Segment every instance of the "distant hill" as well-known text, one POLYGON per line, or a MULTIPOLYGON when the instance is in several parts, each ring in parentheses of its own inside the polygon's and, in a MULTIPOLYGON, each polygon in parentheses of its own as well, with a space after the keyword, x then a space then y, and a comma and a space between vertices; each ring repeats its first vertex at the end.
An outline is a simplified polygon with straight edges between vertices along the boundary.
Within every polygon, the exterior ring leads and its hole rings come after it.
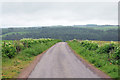
POLYGON ((49 27, 37 27, 21 28, 2 28, 2 39, 5 40, 18 40, 24 38, 47 38, 62 39, 63 41, 75 39, 86 40, 86 39, 89 40, 97 40, 112 41, 110 40, 114 41, 117 41, 118 39, 118 33, 117 26, 107 26, 109 27, 103 26, 88 27, 76 26, 78 27, 74 26, 56 26, 52 27, 53 26, 49 27))

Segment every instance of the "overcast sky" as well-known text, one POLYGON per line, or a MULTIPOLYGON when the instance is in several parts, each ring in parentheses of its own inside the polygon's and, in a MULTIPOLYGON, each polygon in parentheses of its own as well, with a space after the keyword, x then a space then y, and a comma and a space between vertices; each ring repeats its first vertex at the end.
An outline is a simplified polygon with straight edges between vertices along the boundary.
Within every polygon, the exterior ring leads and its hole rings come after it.
POLYGON ((11 27, 24 26, 42 26, 59 25, 73 25, 90 24, 118 24, 118 3, 116 2, 3 2, 1 5, 1 11, 2 23, 2 27, 8 27, 13 26, 11 27))

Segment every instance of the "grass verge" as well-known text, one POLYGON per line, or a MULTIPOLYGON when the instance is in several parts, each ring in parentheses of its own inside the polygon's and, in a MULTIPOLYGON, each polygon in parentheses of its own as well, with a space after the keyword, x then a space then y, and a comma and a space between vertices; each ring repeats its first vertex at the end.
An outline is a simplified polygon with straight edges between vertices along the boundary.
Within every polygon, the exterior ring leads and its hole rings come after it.
POLYGON ((78 43, 80 42, 69 41, 67 42, 70 47, 78 54, 84 59, 91 63, 93 65, 97 68, 109 75, 110 77, 114 78, 118 78, 119 77, 118 72, 118 65, 111 64, 108 60, 108 54, 97 54, 95 50, 89 50, 84 47, 83 47, 78 43))
POLYGON ((18 74, 20 74, 21 70, 29 65, 35 58, 35 57, 41 53, 49 48, 56 43, 58 42, 56 41, 49 41, 51 42, 44 43, 34 44, 30 46, 32 47, 28 48, 27 48, 18 53, 15 57, 10 59, 11 58, 2 58, 2 78, 17 78, 18 74))

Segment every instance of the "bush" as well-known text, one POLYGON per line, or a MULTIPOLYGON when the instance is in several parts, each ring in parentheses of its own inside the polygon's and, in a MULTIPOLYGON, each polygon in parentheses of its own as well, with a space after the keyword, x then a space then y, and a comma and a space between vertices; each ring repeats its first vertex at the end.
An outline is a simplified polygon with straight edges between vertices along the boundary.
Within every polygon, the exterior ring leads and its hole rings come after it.
POLYGON ((98 48, 97 53, 101 54, 104 53, 109 53, 110 51, 115 49, 115 44, 105 44, 105 45, 98 48))
POLYGON ((26 55, 30 56, 33 55, 38 55, 39 54, 54 44, 61 41, 62 40, 50 39, 22 39, 19 41, 8 41, 10 42, 6 41, 5 43, 5 40, 2 44, 2 55, 3 57, 12 58, 20 52, 23 50, 25 51, 23 51, 23 53, 27 52, 25 53, 31 53, 26 55), (26 49, 27 48, 31 48, 30 49, 26 49), (38 44, 37 45, 37 46, 34 45, 38 44), (25 50, 23 49, 25 49, 27 50, 25 50))
POLYGON ((17 54, 16 49, 14 46, 15 45, 8 44, 7 43, 5 47, 2 47, 2 57, 5 57, 12 58, 17 54))
POLYGON ((15 41, 14 43, 14 47, 15 47, 17 52, 19 52, 24 49, 24 45, 20 42, 19 41, 15 41))
POLYGON ((106 54, 109 56, 107 57, 109 62, 113 64, 119 64, 120 58, 120 50, 119 46, 116 46, 118 45, 111 43, 113 44, 104 44, 106 45, 99 47, 101 48, 97 48, 99 49, 95 51, 99 54, 103 54, 101 53, 106 54))
POLYGON ((96 50, 98 48, 98 44, 94 43, 91 43, 87 41, 83 41, 80 43, 81 45, 82 46, 89 50, 96 50))
POLYGON ((2 56, 5 57, 12 58, 19 52, 24 49, 24 45, 20 42, 19 41, 9 42, 5 42, 5 40, 2 44, 2 56))
POLYGON ((73 42, 77 42, 77 40, 75 39, 73 39, 73 42))
POLYGON ((118 46, 115 51, 114 53, 115 55, 115 59, 119 60, 120 58, 120 47, 118 46))

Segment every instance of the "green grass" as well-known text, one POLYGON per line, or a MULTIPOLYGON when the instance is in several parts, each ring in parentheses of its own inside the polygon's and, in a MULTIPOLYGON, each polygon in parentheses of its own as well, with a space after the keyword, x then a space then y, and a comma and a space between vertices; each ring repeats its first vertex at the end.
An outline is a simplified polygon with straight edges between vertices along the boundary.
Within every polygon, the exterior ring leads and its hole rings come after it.
POLYGON ((104 31, 116 29, 115 30, 119 29, 118 28, 118 26, 109 26, 105 27, 107 26, 103 26, 101 27, 81 27, 84 28, 93 29, 100 30, 104 30, 104 31))
POLYGON ((118 26, 110 27, 112 26, 108 27, 94 27, 91 29, 101 30, 108 31, 106 30, 114 29, 118 29, 118 26))
POLYGON ((3 34, 2 37, 6 37, 7 35, 18 34, 24 34, 29 32, 8 32, 10 33, 3 34))
POLYGON ((31 62, 32 61, 36 58, 35 57, 41 53, 49 48, 53 45, 59 41, 50 41, 46 43, 42 43, 32 44, 30 48, 27 48, 18 53, 16 56, 10 59, 11 58, 4 58, 3 56, 2 61, 2 68, 3 66, 2 71, 2 78, 16 78, 20 73, 22 69, 28 66, 31 62))
POLYGON ((35 59, 35 56, 31 57, 29 57, 29 58, 24 55, 20 54, 17 55, 17 56, 11 59, 7 58, 2 59, 2 78, 16 78, 22 69, 28 66, 31 62, 31 61, 35 59))
POLYGON ((80 46, 80 43, 79 42, 69 41, 68 42, 68 43, 73 50, 77 53, 84 59, 91 63, 91 64, 95 66, 99 69, 106 73, 107 74, 111 77, 114 78, 118 78, 118 65, 111 64, 108 60, 108 55, 106 54, 97 54, 95 50, 89 50, 84 47, 80 46))

